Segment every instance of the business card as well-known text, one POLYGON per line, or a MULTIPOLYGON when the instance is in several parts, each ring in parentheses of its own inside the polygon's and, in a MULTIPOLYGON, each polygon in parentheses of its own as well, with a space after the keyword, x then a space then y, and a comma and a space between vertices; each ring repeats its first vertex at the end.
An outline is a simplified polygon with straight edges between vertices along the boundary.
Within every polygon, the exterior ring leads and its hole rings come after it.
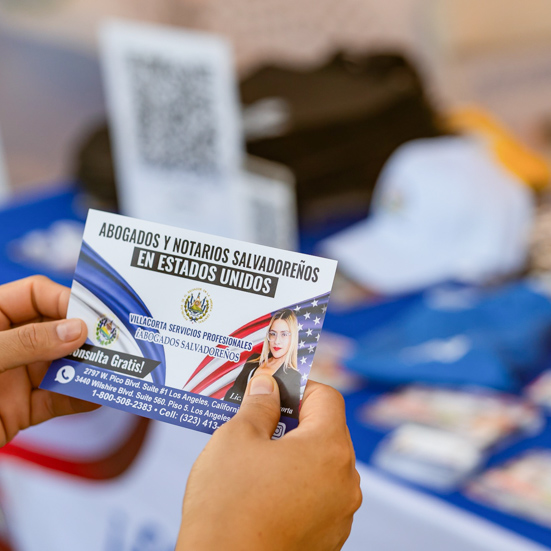
POLYGON ((88 324, 87 342, 72 354, 53 362, 41 384, 42 388, 210 434, 236 413, 250 378, 261 373, 271 373, 278 383, 281 399, 281 418, 274 436, 278 437, 297 426, 300 404, 320 337, 337 263, 331 260, 234 240, 90 209, 72 287, 67 317, 79 317, 88 324))

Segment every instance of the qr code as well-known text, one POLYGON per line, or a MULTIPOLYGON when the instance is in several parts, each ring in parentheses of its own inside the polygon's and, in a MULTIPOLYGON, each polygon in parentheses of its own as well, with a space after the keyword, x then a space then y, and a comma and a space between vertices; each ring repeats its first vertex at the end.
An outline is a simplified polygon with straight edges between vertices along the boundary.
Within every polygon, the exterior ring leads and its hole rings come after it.
POLYGON ((137 130, 138 149, 142 161, 158 168, 183 170, 201 175, 214 175, 219 172, 218 160, 220 156, 217 150, 217 129, 215 109, 213 98, 213 75, 208 67, 176 63, 159 57, 151 56, 139 57, 134 54, 127 58, 137 130))
POLYGON ((286 430, 286 426, 283 422, 279 422, 272 436, 271 440, 280 439, 284 435, 286 430))

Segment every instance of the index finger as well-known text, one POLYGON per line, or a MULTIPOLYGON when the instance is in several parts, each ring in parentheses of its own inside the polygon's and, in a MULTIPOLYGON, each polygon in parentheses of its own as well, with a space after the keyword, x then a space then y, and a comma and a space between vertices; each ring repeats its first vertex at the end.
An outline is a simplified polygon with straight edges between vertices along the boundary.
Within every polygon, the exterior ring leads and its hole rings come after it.
POLYGON ((60 319, 65 317, 70 293, 69 289, 52 281, 44 276, 34 276, 0 286, 0 330, 5 330, 14 325, 32 321, 42 318, 60 319))

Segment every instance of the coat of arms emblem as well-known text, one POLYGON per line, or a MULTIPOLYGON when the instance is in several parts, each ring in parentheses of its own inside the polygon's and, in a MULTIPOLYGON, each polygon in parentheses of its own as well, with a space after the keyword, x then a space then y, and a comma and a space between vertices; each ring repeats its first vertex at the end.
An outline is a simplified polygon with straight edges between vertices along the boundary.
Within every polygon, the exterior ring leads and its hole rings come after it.
POLYGON ((97 341, 100 345, 107 346, 113 343, 118 337, 118 332, 117 327, 113 321, 106 316, 102 316, 98 321, 95 332, 97 341))
POLYGON ((181 308, 183 316, 188 320, 194 323, 199 323, 205 321, 209 316, 211 312, 213 304, 212 305, 212 300, 206 291, 200 288, 194 288, 182 300, 182 306, 181 308))

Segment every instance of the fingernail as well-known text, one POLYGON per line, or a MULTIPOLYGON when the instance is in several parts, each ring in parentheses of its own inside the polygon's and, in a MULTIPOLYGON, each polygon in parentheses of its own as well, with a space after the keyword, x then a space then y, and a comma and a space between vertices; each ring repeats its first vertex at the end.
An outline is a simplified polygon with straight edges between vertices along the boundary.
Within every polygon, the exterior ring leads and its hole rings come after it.
POLYGON ((274 390, 274 381, 272 377, 264 376, 257 376, 252 379, 249 391, 249 395, 266 395, 271 394, 274 390))
POLYGON ((72 341, 79 337, 82 331, 82 327, 80 319, 69 319, 62 322, 57 325, 56 330, 58 336, 61 341, 68 342, 72 341))

